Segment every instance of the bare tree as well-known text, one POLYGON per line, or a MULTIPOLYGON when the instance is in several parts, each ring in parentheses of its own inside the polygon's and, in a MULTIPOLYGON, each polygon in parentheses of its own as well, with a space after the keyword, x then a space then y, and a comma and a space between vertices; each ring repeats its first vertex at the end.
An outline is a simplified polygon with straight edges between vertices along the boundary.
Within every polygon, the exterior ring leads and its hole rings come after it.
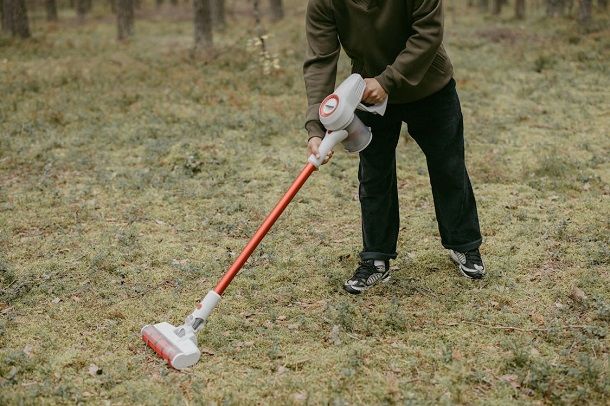
POLYGON ((271 16, 272 21, 278 21, 284 18, 284 14, 283 1, 281 0, 270 0, 270 4, 271 16))
POLYGON ((90 4, 88 0, 76 0, 75 5, 77 15, 79 22, 83 22, 87 13, 88 12, 90 8, 90 4))
POLYGON ((2 16, 1 27, 3 32, 10 33, 11 31, 11 23, 12 23, 10 7, 10 0, 0 0, 0 11, 2 16))
POLYGON ((26 1, 24 0, 13 0, 13 21, 12 26, 13 32, 13 36, 18 36, 22 38, 28 38, 31 36, 27 12, 26 1))
POLYGON ((47 19, 47 21, 57 21, 58 19, 57 4, 56 0, 45 0, 47 19))
POLYGON ((5 17, 7 16, 5 8, 6 7, 5 2, 5 0, 0 0, 0 27, 2 32, 9 32, 10 30, 7 19, 5 17))
POLYGON ((487 12, 489 8, 489 0, 479 0, 479 8, 481 12, 487 12))
POLYGON ((608 9, 607 5, 608 4, 607 0, 598 0, 597 4, 599 9, 604 11, 608 9))
POLYGON ((220 30, 224 30, 226 27, 225 8, 225 4, 224 0, 211 0, 212 17, 213 25, 220 30))
POLYGON ((26 1, 24 0, 4 0, 2 3, 2 9, 3 15, 2 21, 3 30, 10 33, 14 37, 28 38, 31 36, 27 12, 26 1))
POLYGON ((592 0, 579 0, 579 20, 581 24, 588 24, 591 22, 592 6, 592 0))
POLYGON ((508 3, 508 0, 493 0, 492 7, 492 14, 497 15, 498 15, 501 13, 502 7, 508 3))
POLYGON ((208 50, 212 48, 213 44, 212 22, 211 13, 211 0, 193 0, 194 22, 194 34, 195 50, 208 50))
POLYGON ((552 17, 562 16, 564 14, 565 8, 566 3, 565 0, 546 0, 546 12, 547 16, 552 17))
POLYGON ((134 31, 134 0, 117 0, 117 20, 118 36, 118 40, 125 40, 133 35, 134 31))
POLYGON ((524 19, 525 17, 526 9, 526 5, 525 0, 515 0, 515 17, 518 19, 524 19))

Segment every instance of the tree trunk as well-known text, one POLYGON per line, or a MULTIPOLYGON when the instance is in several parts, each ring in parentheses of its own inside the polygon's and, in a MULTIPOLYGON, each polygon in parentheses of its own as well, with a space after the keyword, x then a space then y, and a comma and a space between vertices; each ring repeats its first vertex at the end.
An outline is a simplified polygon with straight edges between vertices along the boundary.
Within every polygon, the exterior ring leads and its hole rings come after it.
POLYGON ((155 3, 158 10, 162 5, 163 3, 163 0, 156 0, 156 3, 155 3))
POLYGON ((193 0, 194 22, 194 34, 195 50, 207 50, 213 47, 212 21, 211 14, 211 0, 193 0))
POLYGON ((177 6, 178 4, 178 0, 170 0, 170 2, 173 6, 177 6))
POLYGON ((492 14, 495 15, 499 15, 501 12, 503 1, 501 0, 493 0, 492 7, 492 14))
POLYGON ((598 7, 599 9, 604 11, 607 10, 607 0, 598 0, 598 7))
POLYGON ((14 37, 28 38, 31 36, 29 26, 26 3, 25 0, 3 0, 3 19, 5 30, 10 33, 14 37))
POLYGON ((117 8, 117 18, 118 36, 118 40, 125 40, 132 36, 134 32, 134 0, 116 0, 117 8))
POLYGON ((546 13, 548 17, 552 17, 563 16, 565 9, 565 0, 546 0, 546 13))
POLYGON ((12 27, 12 19, 11 17, 12 13, 10 10, 11 4, 11 0, 0 0, 0 6, 2 17, 2 22, 1 27, 3 32, 10 33, 12 30, 11 25, 12 27))
POLYGON ((591 22, 592 8, 592 0, 579 0, 579 20, 581 24, 587 25, 591 22))
POLYGON ((525 18, 526 8, 525 0, 515 0, 515 17, 518 19, 523 19, 525 18))
POLYGON ((47 21, 57 21, 58 19, 57 4, 56 0, 46 0, 45 3, 46 3, 46 7, 47 21))
POLYGON ((225 9, 225 4, 224 0, 211 0, 212 18, 213 24, 218 30, 223 30, 226 28, 225 9))
POLYGON ((284 15, 283 3, 282 0, 270 0, 271 18, 271 20, 275 22, 280 20, 283 19, 284 15))
POLYGON ((79 22, 83 22, 88 11, 88 1, 86 0, 76 0, 75 7, 76 7, 76 11, 79 22))
POLYGON ((479 0, 479 8, 481 12, 487 12, 489 8, 489 0, 479 0))

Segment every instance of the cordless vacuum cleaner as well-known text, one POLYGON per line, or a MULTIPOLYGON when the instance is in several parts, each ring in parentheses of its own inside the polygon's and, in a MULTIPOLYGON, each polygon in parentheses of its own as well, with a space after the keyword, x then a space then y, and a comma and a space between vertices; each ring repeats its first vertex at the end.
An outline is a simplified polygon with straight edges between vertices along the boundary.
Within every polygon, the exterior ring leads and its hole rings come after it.
POLYGON ((372 106, 366 106, 360 103, 365 87, 364 79, 359 74, 352 74, 330 95, 324 99, 319 108, 319 116, 322 123, 328 130, 319 147, 319 159, 312 154, 308 159, 308 163, 262 224, 214 289, 206 295, 186 319, 184 324, 177 327, 167 322, 144 326, 141 331, 142 340, 175 369, 184 369, 197 363, 201 354, 198 348, 196 335, 203 327, 208 317, 219 301, 224 291, 245 263, 272 226, 311 174, 321 165, 327 155, 338 143, 342 143, 348 152, 360 152, 368 146, 372 137, 370 129, 363 124, 354 113, 356 108, 381 115, 385 113, 387 99, 382 103, 372 106))

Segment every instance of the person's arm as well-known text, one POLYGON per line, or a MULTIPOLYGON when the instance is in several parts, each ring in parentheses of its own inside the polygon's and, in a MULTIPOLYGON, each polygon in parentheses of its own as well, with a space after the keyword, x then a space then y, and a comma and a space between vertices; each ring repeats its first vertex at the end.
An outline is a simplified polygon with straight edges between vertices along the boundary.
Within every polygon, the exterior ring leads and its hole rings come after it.
POLYGON ((414 2, 412 17, 412 28, 414 32, 408 39, 404 48, 392 64, 387 66, 385 70, 375 78, 388 94, 405 82, 412 86, 416 86, 421 82, 433 61, 437 52, 443 41, 443 21, 442 0, 420 0, 414 2))
POLYGON ((333 92, 336 80, 337 64, 340 52, 340 45, 334 20, 331 0, 309 0, 306 15, 306 30, 307 48, 303 68, 304 78, 308 102, 305 127, 308 132, 308 138, 317 137, 323 138, 325 129, 319 120, 319 106, 325 97, 333 92))

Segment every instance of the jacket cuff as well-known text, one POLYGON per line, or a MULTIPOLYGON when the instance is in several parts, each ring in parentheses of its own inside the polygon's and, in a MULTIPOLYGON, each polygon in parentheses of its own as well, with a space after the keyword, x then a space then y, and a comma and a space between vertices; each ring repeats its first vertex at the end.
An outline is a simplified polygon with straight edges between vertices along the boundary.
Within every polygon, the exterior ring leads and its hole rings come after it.
POLYGON ((307 141, 308 143, 310 139, 314 137, 319 137, 323 139, 325 135, 326 131, 325 129, 319 120, 311 120, 307 122, 306 121, 305 127, 308 132, 308 136, 307 141))
POLYGON ((395 86, 394 82, 391 77, 391 73, 389 65, 381 74, 375 77, 375 78, 388 95, 390 95, 395 88, 395 86))

